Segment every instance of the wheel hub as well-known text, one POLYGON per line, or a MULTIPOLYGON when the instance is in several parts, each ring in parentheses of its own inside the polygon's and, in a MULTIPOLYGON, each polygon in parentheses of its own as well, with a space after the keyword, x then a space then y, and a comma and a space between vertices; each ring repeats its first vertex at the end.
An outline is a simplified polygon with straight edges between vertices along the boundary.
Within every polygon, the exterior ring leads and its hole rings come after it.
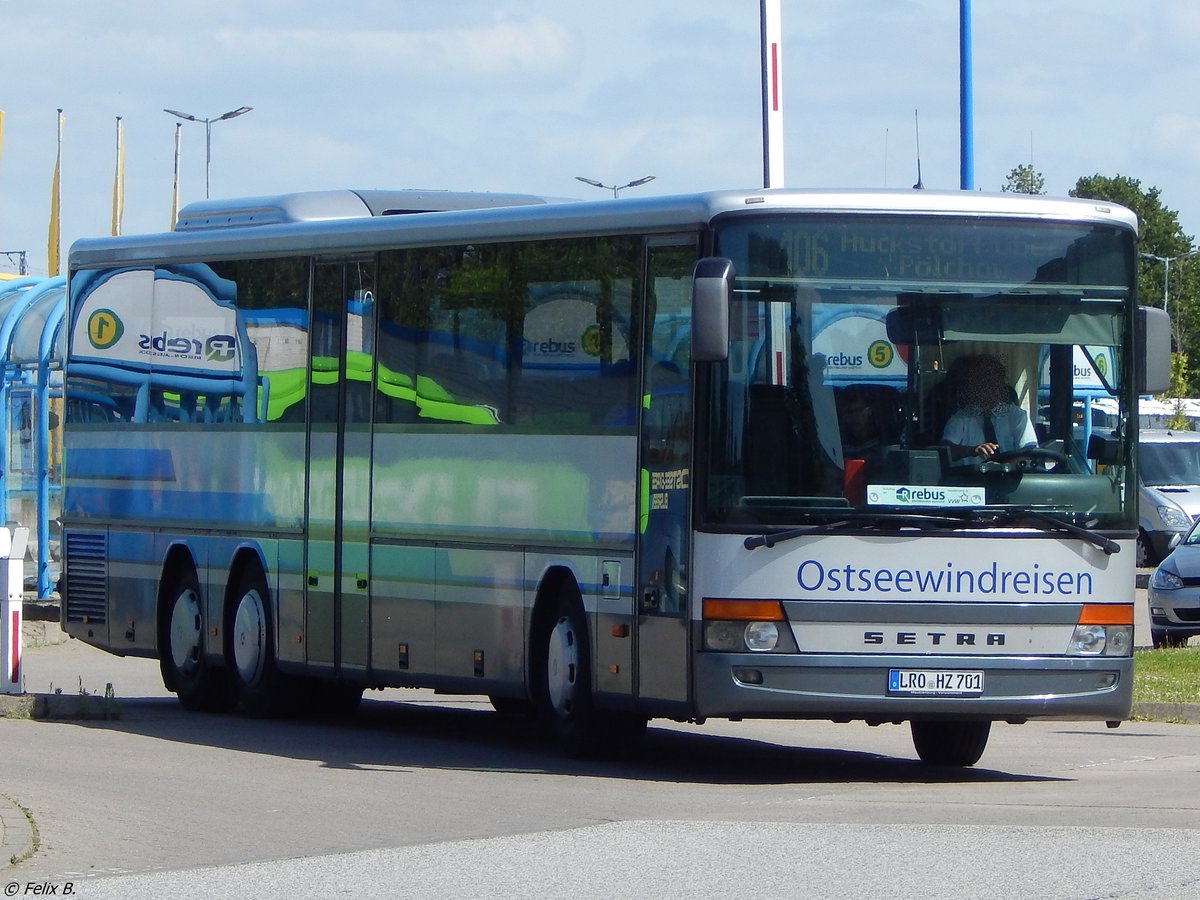
POLYGON ((242 597, 237 608, 233 624, 232 637, 234 664, 243 683, 252 684, 260 677, 263 665, 265 638, 263 601, 257 590, 251 590, 242 597))
POLYGON ((573 709, 578 676, 579 653, 576 634, 569 619, 562 617, 556 624, 551 634, 548 646, 547 663, 547 683, 549 696, 552 707, 561 716, 569 716, 573 709))
POLYGON ((184 675, 188 675, 196 669, 200 660, 202 636, 202 620, 198 596, 194 590, 188 588, 178 596, 174 604, 170 622, 169 645, 172 661, 176 669, 184 675))

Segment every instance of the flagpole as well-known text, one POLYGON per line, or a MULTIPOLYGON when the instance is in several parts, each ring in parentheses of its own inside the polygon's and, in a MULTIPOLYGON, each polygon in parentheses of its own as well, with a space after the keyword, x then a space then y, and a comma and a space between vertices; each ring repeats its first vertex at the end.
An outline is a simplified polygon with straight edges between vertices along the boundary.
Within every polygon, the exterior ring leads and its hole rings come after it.
POLYGON ((783 137, 782 58, 781 21, 780 0, 760 0, 760 12, 762 67, 762 108, 764 175, 764 188, 782 187, 784 183, 783 137))

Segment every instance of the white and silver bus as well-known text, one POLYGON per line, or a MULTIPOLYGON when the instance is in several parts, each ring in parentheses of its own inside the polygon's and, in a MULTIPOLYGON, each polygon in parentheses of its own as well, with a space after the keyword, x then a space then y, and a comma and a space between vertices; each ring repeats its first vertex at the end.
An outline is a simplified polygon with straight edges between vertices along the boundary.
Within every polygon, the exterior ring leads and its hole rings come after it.
POLYGON ((966 192, 765 190, 552 204, 523 196, 331 192, 189 206, 174 233, 77 241, 70 252, 70 343, 66 372, 63 628, 111 653, 159 658, 165 683, 187 707, 284 714, 301 703, 353 709, 367 688, 416 687, 489 696, 499 711, 541 711, 569 752, 590 753, 651 719, 772 718, 909 722, 918 756, 929 764, 974 765, 994 722, 1049 718, 1119 722, 1131 709, 1136 502, 1136 395, 1164 381, 1163 314, 1135 306, 1136 218, 1110 203, 966 192), (965 401, 962 371, 985 355, 1007 371, 1003 406, 1037 436, 1018 447, 961 454, 948 444, 947 423, 965 401), (1118 429, 1082 445, 1072 420, 1079 382, 1116 403, 1118 429))

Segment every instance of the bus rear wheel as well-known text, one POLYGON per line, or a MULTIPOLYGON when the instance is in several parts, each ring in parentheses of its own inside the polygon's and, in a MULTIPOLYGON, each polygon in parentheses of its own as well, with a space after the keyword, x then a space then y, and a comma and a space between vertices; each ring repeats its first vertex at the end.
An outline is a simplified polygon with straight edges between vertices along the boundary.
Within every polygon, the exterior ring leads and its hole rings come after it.
POLYGON ((289 714, 295 693, 289 678, 277 669, 268 589, 261 571, 254 567, 242 573, 238 580, 226 630, 227 638, 227 657, 231 665, 238 698, 246 711, 254 716, 267 717, 289 714))
POLYGON ((226 711, 232 707, 235 699, 230 687, 227 671, 210 663, 205 654, 205 613, 197 576, 190 566, 174 578, 160 609, 159 632, 159 649, 160 669, 165 687, 176 693, 181 704, 188 709, 202 711, 226 711))
POLYGON ((967 767, 972 766, 981 758, 989 738, 991 723, 987 721, 914 721, 909 723, 915 748, 921 761, 928 765, 967 767))

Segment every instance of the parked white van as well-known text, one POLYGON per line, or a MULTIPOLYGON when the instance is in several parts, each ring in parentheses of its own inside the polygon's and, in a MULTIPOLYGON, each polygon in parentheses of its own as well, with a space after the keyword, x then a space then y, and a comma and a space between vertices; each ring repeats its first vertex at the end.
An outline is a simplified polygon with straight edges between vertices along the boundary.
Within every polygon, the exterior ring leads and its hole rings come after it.
POLYGON ((1139 513, 1140 519, 1137 560, 1139 566, 1156 566, 1170 551, 1172 538, 1186 534, 1196 519, 1200 519, 1200 432, 1158 429, 1140 431, 1137 464, 1140 481, 1139 513))

